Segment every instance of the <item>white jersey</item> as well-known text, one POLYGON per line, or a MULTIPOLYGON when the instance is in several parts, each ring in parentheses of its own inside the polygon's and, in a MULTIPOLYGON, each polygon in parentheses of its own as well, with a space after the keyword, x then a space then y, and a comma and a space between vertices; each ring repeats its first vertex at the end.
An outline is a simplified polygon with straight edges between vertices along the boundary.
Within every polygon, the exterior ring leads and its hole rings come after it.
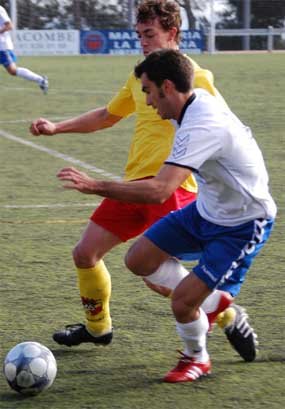
POLYGON ((195 88, 196 97, 186 108, 176 133, 172 151, 165 163, 186 167, 193 170, 198 183, 197 209, 203 218, 218 225, 233 226, 258 218, 274 218, 276 214, 276 206, 269 192, 268 185, 268 176, 262 154, 249 128, 242 123, 228 108, 217 103, 216 99, 204 90, 195 88))
MULTIPOLYGON (((11 36, 9 31, 5 31, 4 33, 0 33, 0 51, 13 50, 13 44, 11 36)), ((10 18, 7 13, 5 9, 1 6, 0 7, 0 29, 3 28, 4 24, 8 22, 11 22, 10 18)))

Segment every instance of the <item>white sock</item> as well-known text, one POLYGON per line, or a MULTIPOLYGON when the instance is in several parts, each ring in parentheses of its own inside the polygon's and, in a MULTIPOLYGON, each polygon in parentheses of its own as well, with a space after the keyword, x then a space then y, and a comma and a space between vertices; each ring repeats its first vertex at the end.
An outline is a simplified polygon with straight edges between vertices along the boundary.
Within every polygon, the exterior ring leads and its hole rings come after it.
POLYGON ((203 363, 209 361, 209 355, 206 348, 207 333, 209 325, 207 317, 204 311, 200 307, 200 316, 198 320, 188 323, 184 324, 176 321, 176 327, 178 335, 181 337, 185 344, 185 348, 184 352, 187 356, 196 358, 195 359, 199 362, 203 363))
POLYGON ((210 313, 215 312, 219 304, 221 298, 222 292, 218 290, 214 290, 204 301, 201 306, 201 307, 206 313, 210 313))
POLYGON ((148 280, 155 285, 159 285, 168 288, 172 290, 175 289, 182 279, 190 273, 174 258, 170 258, 163 263, 159 267, 153 274, 146 276, 147 281, 148 280))
POLYGON ((43 78, 43 77, 37 74, 26 68, 21 67, 17 67, 16 72, 16 76, 23 78, 27 80, 33 81, 38 83, 39 85, 43 78))

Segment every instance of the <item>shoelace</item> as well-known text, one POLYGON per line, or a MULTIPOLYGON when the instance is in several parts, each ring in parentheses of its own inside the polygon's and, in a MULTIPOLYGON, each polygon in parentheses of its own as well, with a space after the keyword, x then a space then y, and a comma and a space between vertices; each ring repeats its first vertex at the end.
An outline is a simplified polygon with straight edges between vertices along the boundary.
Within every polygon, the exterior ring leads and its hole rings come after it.
POLYGON ((80 323, 76 323, 78 324, 70 324, 65 326, 66 329, 75 328, 83 327, 84 325, 80 323))
POLYGON ((177 350, 178 354, 181 356, 176 367, 177 370, 183 370, 185 366, 192 362, 194 363, 194 359, 191 357, 190 357, 181 351, 179 350, 177 350))

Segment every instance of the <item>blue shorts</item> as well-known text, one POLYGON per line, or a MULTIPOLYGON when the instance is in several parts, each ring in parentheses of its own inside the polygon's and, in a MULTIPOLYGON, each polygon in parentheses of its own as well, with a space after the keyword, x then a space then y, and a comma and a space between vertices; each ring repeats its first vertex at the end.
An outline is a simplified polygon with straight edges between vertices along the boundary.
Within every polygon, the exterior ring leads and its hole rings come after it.
POLYGON ((15 62, 16 62, 16 57, 13 51, 11 50, 7 50, 5 51, 0 51, 0 65, 3 65, 4 67, 8 67, 15 62))
POLYGON ((179 210, 172 212, 157 222, 144 233, 145 236, 161 249, 170 255, 181 260, 198 260, 198 264, 193 268, 193 272, 211 289, 217 289, 229 292, 234 297, 238 294, 247 272, 253 260, 268 239, 275 220, 256 219, 246 223, 231 227, 217 225, 208 221, 201 217, 196 208, 196 202, 195 202, 179 210))

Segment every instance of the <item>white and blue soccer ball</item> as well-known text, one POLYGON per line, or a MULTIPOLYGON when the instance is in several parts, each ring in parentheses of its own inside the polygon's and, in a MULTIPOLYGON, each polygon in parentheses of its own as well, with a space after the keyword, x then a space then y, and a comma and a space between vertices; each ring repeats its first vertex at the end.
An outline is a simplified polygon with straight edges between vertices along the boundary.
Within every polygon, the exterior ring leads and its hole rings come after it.
POLYGON ((51 351, 43 345, 37 342, 24 342, 18 344, 9 351, 4 361, 3 369, 4 375, 11 388, 20 393, 28 395, 35 395, 50 387, 55 379, 57 371, 57 366, 55 358, 51 351))

